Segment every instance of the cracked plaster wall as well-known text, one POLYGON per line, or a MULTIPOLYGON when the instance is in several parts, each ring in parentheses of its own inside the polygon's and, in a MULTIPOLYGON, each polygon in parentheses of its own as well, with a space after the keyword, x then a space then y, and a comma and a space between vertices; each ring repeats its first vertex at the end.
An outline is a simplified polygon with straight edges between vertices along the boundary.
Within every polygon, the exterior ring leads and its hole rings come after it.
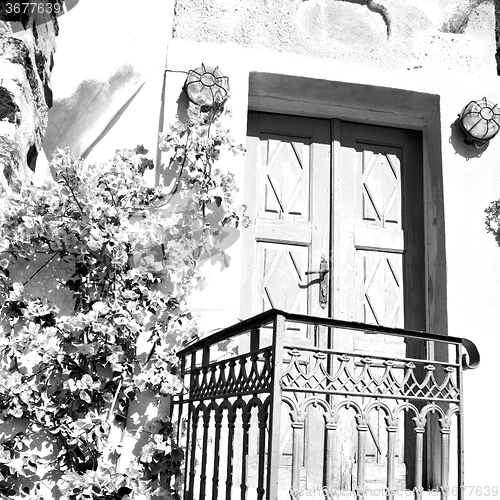
POLYGON ((240 0, 177 0, 174 24, 174 38, 205 42, 233 43, 247 47, 346 61, 394 69, 405 67, 409 68, 426 66, 442 69, 462 67, 465 71, 480 66, 496 68, 495 55, 495 0, 258 0, 251 2, 240 0))
MULTIPOLYGON (((0 10, 0 189, 18 189, 24 180, 32 178, 42 146, 42 141, 47 127, 48 109, 52 106, 51 73, 55 48, 55 39, 58 29, 57 20, 54 14, 48 14, 49 9, 38 8, 31 14, 7 14, 5 10, 0 10)), ((43 5, 58 3, 60 0, 44 0, 43 5)))

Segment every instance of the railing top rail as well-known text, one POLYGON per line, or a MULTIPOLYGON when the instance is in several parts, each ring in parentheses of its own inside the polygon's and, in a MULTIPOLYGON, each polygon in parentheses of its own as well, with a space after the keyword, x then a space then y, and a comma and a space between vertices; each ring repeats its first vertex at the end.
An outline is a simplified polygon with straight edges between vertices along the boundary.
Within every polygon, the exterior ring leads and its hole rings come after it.
POLYGON ((460 367, 461 365, 457 363, 451 362, 415 358, 396 356, 389 356, 387 355, 383 356, 375 354, 363 352, 355 352, 344 350, 340 350, 312 347, 300 345, 285 344, 283 348, 290 351, 295 350, 300 351, 306 351, 314 353, 323 353, 327 355, 344 355, 344 354, 353 358, 369 358, 373 360, 388 361, 403 363, 414 362, 422 364, 426 363, 436 365, 460 367))
POLYGON ((289 313, 276 309, 270 309, 238 323, 225 328, 206 337, 189 344, 179 351, 178 355, 184 357, 194 352, 214 345, 222 341, 249 331, 253 328, 257 328, 271 322, 278 316, 283 316, 287 321, 345 329, 369 332, 375 334, 383 334, 424 340, 441 342, 450 344, 461 345, 466 349, 468 355, 463 357, 463 369, 474 369, 479 366, 480 358, 479 351, 473 342, 465 338, 435 334, 421 331, 387 327, 370 324, 320 317, 309 315, 289 313))

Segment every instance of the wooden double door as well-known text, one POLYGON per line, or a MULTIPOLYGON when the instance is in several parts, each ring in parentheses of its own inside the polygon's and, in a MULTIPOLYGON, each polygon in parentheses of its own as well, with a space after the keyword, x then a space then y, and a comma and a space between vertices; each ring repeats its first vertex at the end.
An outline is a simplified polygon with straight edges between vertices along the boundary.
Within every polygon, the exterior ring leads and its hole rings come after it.
MULTIPOLYGON (((248 317, 273 307, 292 313, 309 314, 351 321, 358 321, 386 326, 425 330, 425 279, 422 151, 421 132, 344 121, 254 112, 249 112, 244 197, 252 224, 244 233, 242 316, 248 317), (327 268, 329 273, 310 273, 327 268)), ((376 336, 371 340, 360 337, 346 343, 340 337, 328 340, 328 346, 352 351, 405 355, 409 348, 402 342, 376 336)), ((383 427, 375 425, 368 453, 374 464, 384 461, 383 445, 376 440, 383 427)), ((318 343, 305 328, 288 331, 289 340, 305 344, 318 343)), ((355 456, 346 456, 341 459, 349 465, 337 470, 344 477, 337 486, 349 489, 349 475, 355 465, 355 456)), ((321 487, 321 473, 305 470, 306 488, 321 487)), ((305 444, 304 466, 317 463, 313 442, 305 444)), ((283 435, 283 464, 290 446, 289 436, 283 435)), ((398 461, 404 463, 404 445, 402 436, 398 461)), ((308 432, 309 441, 315 441, 314 432, 308 432)), ((356 453, 347 447, 347 455, 356 453)), ((326 348, 327 339, 319 343, 326 348)))

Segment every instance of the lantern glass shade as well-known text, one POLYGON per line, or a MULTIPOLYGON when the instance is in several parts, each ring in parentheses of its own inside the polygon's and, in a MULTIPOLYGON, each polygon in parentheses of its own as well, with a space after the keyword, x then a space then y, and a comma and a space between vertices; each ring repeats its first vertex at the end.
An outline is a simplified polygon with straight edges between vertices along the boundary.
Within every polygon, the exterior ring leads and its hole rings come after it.
POLYGON ((223 104, 227 100, 229 89, 229 79, 221 73, 218 67, 212 67, 203 65, 195 70, 189 71, 184 87, 187 95, 190 101, 199 106, 206 109, 215 107, 223 104))
POLYGON ((459 116, 462 127, 467 137, 466 142, 473 143, 478 146, 482 146, 496 135, 500 128, 500 109, 495 105, 483 98, 482 100, 472 101, 464 108, 459 116))

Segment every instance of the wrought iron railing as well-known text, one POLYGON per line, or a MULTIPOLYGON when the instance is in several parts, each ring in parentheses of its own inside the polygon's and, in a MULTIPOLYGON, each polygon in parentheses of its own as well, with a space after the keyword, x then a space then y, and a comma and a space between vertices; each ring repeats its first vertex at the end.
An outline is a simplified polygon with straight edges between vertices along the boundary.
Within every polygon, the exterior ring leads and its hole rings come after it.
POLYGON ((442 499, 453 497, 463 498, 462 370, 479 365, 479 354, 473 343, 465 339, 294 314, 271 310, 216 333, 187 346, 179 353, 185 390, 176 400, 174 418, 178 423, 179 436, 186 448, 184 487, 184 500, 223 499, 297 499, 303 496, 320 496, 328 499, 353 497, 359 499, 378 494, 380 498, 393 499, 401 492, 417 500, 432 494, 442 499))

